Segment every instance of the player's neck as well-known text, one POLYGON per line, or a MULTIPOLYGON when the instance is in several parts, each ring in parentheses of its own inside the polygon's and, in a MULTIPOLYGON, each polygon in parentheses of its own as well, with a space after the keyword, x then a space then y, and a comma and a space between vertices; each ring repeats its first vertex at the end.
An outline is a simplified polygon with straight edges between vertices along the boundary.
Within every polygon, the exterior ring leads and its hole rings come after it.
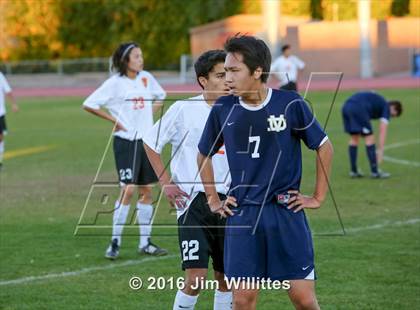
POLYGON ((261 85, 256 91, 252 91, 245 96, 241 96, 242 101, 248 105, 254 106, 258 106, 263 103, 266 98, 268 94, 268 88, 264 85, 266 84, 261 84, 261 85))
POLYGON ((136 77, 138 73, 137 71, 127 70, 127 73, 126 74, 128 78, 134 80, 136 77))
POLYGON ((205 91, 203 93, 203 97, 205 101, 206 104, 210 106, 213 106, 216 100, 215 98, 211 98, 213 97, 205 91))

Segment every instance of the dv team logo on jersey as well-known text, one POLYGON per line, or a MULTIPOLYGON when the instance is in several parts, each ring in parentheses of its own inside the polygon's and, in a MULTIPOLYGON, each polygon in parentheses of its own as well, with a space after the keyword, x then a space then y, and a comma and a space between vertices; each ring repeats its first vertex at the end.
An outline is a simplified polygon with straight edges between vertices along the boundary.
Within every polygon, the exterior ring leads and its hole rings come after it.
POLYGON ((285 130, 287 126, 286 124, 286 120, 283 114, 279 114, 281 115, 278 117, 273 116, 275 115, 270 115, 268 119, 267 119, 269 126, 267 129, 267 131, 274 131, 279 132, 285 130))

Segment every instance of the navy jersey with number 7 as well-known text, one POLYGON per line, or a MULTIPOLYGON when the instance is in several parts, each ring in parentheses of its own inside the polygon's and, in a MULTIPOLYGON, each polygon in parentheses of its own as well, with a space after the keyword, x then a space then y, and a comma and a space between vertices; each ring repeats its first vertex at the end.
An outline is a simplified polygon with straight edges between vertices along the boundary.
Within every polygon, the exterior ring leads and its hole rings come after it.
POLYGON ((260 205, 273 199, 276 194, 283 193, 291 189, 298 190, 300 186, 302 170, 301 147, 301 140, 312 150, 319 148, 328 138, 306 103, 296 92, 277 90, 268 88, 267 97, 261 105, 254 107, 245 104, 239 97, 227 96, 218 99, 211 111, 198 146, 200 153, 206 156, 213 156, 223 144, 225 144, 232 181, 229 195, 234 196, 240 205, 260 205))

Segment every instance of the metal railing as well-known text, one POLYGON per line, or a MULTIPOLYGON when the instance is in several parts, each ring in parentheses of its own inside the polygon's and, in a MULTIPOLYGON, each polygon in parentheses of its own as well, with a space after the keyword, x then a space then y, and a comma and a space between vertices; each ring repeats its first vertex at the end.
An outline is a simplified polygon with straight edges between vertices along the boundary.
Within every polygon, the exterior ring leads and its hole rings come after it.
POLYGON ((110 58, 81 58, 77 59, 69 59, 47 60, 30 60, 6 62, 0 63, 0 70, 8 74, 17 74, 40 73, 47 73, 68 74, 84 72, 109 72, 110 62, 110 58))

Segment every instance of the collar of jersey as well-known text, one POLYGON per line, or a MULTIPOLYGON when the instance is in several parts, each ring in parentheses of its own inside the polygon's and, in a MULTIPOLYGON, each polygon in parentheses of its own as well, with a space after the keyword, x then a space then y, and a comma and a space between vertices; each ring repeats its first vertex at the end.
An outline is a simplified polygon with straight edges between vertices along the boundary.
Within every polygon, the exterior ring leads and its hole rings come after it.
POLYGON ((260 110, 266 106, 269 102, 271 98, 272 94, 272 90, 273 89, 269 88, 268 89, 267 95, 264 101, 260 105, 256 106, 251 106, 243 102, 241 98, 239 98, 239 102, 241 106, 247 110, 253 111, 257 111, 260 110))

